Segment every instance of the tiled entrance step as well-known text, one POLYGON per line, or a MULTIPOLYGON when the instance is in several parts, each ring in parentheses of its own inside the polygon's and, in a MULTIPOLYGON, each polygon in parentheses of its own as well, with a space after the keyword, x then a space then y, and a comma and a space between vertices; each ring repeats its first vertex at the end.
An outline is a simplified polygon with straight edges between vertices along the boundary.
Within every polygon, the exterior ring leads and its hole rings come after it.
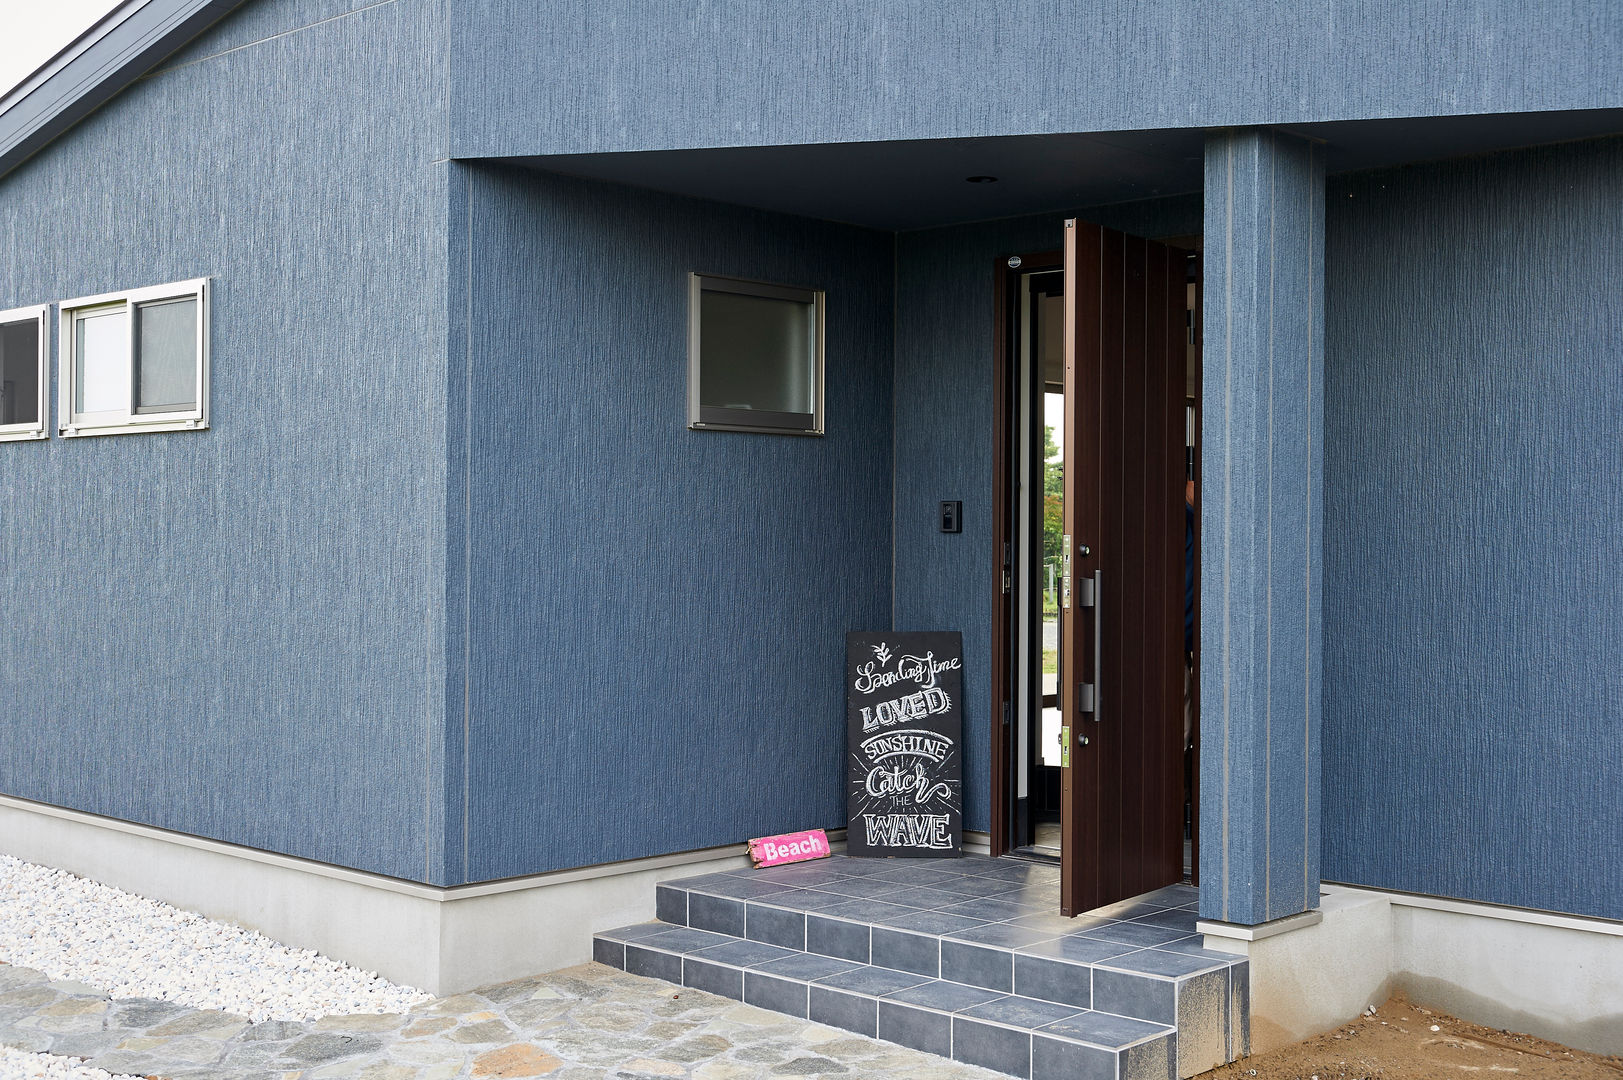
POLYGON ((1033 1080, 1169 1080, 1193 1075, 1244 1054, 1248 1043, 1248 966, 1243 958, 1205 950, 1194 931, 1196 890, 1177 885, 1073 919, 1058 916, 1058 873, 1050 866, 972 856, 953 860, 869 860, 836 856, 819 862, 762 870, 745 870, 669 882, 657 887, 658 921, 601 933, 594 940, 594 957, 600 962, 1033 1080))

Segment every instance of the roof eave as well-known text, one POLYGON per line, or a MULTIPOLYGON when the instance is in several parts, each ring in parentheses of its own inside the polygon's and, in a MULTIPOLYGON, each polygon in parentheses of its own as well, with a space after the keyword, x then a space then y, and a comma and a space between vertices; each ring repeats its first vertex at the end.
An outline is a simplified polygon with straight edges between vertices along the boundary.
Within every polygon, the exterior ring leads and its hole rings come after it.
POLYGON ((7 174, 114 96, 244 0, 125 0, 0 100, 0 178, 7 174))

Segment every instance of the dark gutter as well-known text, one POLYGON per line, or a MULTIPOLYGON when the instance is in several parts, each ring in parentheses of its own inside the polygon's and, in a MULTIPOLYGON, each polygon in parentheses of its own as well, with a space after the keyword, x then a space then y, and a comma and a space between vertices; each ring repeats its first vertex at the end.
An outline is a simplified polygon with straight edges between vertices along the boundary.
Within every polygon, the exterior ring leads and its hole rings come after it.
POLYGON ((243 0, 125 0, 0 100, 0 176, 4 176, 143 75, 243 0))

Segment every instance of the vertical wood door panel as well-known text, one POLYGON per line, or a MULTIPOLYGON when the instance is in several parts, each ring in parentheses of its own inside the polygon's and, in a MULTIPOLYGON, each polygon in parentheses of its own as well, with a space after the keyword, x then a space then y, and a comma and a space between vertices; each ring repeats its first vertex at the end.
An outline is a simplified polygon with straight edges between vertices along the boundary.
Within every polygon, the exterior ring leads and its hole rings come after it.
POLYGON ((1061 688, 1062 715, 1074 734, 1062 787, 1062 910, 1071 915, 1175 882, 1182 878, 1182 698, 1184 362, 1184 255, 1160 244, 1075 221, 1066 223, 1066 313, 1065 530, 1071 539, 1071 604, 1063 610, 1066 683, 1061 688), (1085 581, 1097 575, 1096 608, 1083 606, 1085 581), (1096 710, 1084 713, 1080 684, 1092 683, 1096 710))

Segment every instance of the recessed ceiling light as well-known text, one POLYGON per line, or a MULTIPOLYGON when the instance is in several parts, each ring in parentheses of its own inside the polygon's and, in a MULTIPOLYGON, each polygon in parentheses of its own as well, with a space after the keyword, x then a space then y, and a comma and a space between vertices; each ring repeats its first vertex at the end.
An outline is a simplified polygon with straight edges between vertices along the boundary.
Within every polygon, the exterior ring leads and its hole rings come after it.
POLYGON ((998 178, 994 176, 984 175, 974 175, 965 178, 966 182, 977 184, 986 184, 998 182, 998 178))

